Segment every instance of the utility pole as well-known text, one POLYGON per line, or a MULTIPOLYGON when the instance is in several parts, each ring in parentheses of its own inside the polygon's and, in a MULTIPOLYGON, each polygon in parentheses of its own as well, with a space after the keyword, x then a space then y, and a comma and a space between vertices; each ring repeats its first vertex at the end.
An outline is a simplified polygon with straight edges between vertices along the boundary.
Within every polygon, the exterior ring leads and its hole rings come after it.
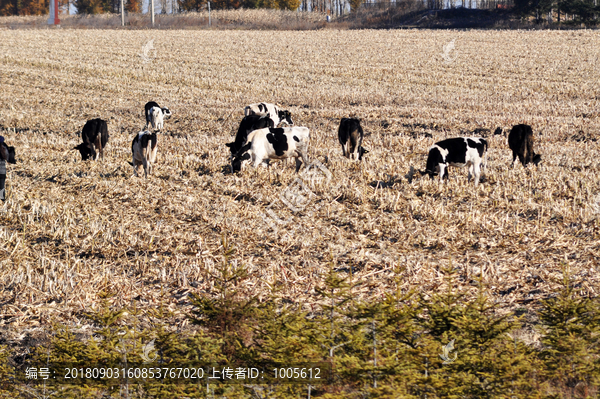
POLYGON ((208 25, 210 28, 211 24, 211 15, 210 0, 207 2, 208 8, 208 25))
POLYGON ((155 24, 155 17, 154 0, 150 0, 151 4, 151 24, 153 28, 155 24))
POLYGON ((48 25, 60 25, 60 21, 58 17, 58 0, 50 0, 49 5, 49 17, 47 21, 48 25))
POLYGON ((125 26, 124 6, 124 1, 126 0, 121 0, 120 4, 121 20, 121 26, 125 26))

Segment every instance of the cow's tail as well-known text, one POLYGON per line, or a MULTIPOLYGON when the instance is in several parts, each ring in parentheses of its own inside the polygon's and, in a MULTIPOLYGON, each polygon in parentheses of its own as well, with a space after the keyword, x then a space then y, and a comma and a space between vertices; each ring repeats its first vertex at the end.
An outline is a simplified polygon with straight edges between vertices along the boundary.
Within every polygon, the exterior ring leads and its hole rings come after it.
POLYGON ((487 168, 487 164, 488 148, 488 144, 487 140, 483 139, 482 140, 484 147, 483 151, 484 151, 483 159, 481 169, 487 168))
POLYGON ((532 131, 527 133, 526 142, 526 157, 525 155, 526 162, 533 162, 534 157, 535 155, 534 148, 534 141, 535 139, 532 131))

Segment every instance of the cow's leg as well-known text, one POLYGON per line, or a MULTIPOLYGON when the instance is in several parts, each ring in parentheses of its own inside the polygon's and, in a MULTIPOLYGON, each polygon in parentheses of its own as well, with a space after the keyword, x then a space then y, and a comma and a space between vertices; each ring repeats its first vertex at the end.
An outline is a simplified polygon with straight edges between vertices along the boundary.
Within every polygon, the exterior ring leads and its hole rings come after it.
POLYGON ((255 154, 252 155, 253 167, 256 168, 263 162, 263 161, 262 157, 258 156, 255 154))
POLYGON ((132 163, 134 174, 134 176, 138 176, 137 170, 138 166, 136 163, 135 157, 134 159, 133 157, 132 163))
POLYGON ((94 143, 92 144, 95 148, 96 152, 96 155, 94 160, 97 161, 102 151, 101 142, 101 134, 99 133, 96 138, 94 143))
POLYGON ((6 174, 4 173, 2 174, 0 174, 0 200, 5 201, 6 201, 5 182, 6 178, 6 174))
POLYGON ((302 164, 302 160, 301 162, 300 157, 296 157, 295 160, 296 165, 296 169, 295 170, 297 174, 302 164))
POLYGON ((357 159, 357 155, 358 147, 354 137, 351 137, 350 139, 349 152, 349 157, 351 160, 355 160, 357 159))
POLYGON ((148 157, 144 156, 142 158, 142 163, 144 170, 145 174, 145 178, 149 177, 148 176, 148 170, 149 166, 148 163, 147 158, 148 157))
POLYGON ((473 166, 474 178, 474 182, 475 186, 477 186, 479 182, 481 172, 480 167, 480 162, 476 162, 473 166))
POLYGON ((309 159, 306 152, 306 149, 307 148, 303 147, 299 149, 299 154, 302 159, 302 163, 297 156, 296 158, 296 173, 298 172, 303 161, 305 168, 308 167, 309 163, 309 159))
POLYGON ((439 164, 438 168, 439 168, 440 183, 443 183, 444 178, 447 174, 447 169, 446 165, 442 164, 439 164))
POLYGON ((472 163, 471 162, 468 166, 468 181, 470 181, 473 175, 474 168, 474 164, 472 163))
POLYGON ((157 146, 156 146, 151 150, 150 157, 150 162, 153 163, 156 161, 157 151, 157 146))

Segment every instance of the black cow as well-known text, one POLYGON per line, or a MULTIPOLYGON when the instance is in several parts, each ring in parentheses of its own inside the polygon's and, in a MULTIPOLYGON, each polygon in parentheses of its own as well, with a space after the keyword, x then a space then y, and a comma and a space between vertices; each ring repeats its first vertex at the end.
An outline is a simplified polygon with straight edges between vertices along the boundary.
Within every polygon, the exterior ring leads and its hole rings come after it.
POLYGON ((541 160, 541 154, 536 154, 533 147, 535 140, 531 126, 524 124, 514 125, 508 136, 508 144, 513 153, 513 158, 511 167, 514 167, 515 160, 518 156, 520 162, 525 166, 529 163, 534 163, 536 166, 541 160))
POLYGON ((108 130, 106 121, 96 118, 97 119, 88 120, 84 126, 81 135, 83 142, 74 148, 80 152, 83 160, 93 159, 97 160, 99 155, 103 160, 104 156, 104 150, 109 138, 108 130))
POLYGON ((236 135, 234 142, 226 143, 226 146, 230 148, 231 155, 232 157, 246 144, 249 132, 256 130, 269 127, 270 128, 275 128, 273 120, 266 115, 259 115, 253 114, 244 117, 241 122, 236 135))
POLYGON ((453 166, 460 167, 469 166, 469 181, 473 174, 475 178, 475 186, 477 186, 480 178, 480 168, 484 154, 487 150, 488 144, 486 140, 482 138, 460 137, 447 139, 436 143, 430 148, 425 171, 421 171, 421 174, 427 174, 433 179, 435 175, 440 175, 440 183, 443 179, 448 177, 448 166, 453 166))
POLYGON ((338 138, 341 145, 342 145, 343 155, 354 160, 362 160, 363 155, 369 152, 369 151, 362 147, 362 145, 364 134, 363 130, 360 124, 360 120, 356 118, 342 118, 340 124, 338 131, 338 138))

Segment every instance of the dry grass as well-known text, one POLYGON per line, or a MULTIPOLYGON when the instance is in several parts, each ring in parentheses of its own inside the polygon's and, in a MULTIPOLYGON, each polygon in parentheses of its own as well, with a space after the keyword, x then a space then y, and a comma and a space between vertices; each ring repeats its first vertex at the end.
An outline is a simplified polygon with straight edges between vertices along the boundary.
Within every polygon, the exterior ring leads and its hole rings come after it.
POLYGON ((308 306, 315 301, 314 289, 331 263, 363 282, 355 297, 368 298, 399 288, 432 292, 441 286, 440 268, 452 263, 468 287, 480 274, 491 287, 490 294, 508 308, 535 305, 536 301, 553 293, 562 268, 568 266, 588 295, 598 296, 600 151, 598 145, 600 98, 597 69, 600 64, 600 35, 590 31, 569 32, 347 31, 288 32, 210 31, 68 31, 4 30, 0 32, 0 133, 17 149, 18 165, 8 167, 8 201, 0 210, 0 325, 4 332, 43 327, 52 319, 80 326, 82 313, 99 304, 98 292, 108 289, 116 293, 115 304, 125 305, 138 300, 141 310, 154 307, 162 293, 184 327, 188 292, 204 292, 212 283, 209 276, 220 256, 220 238, 225 233, 237 246, 236 262, 247 264, 253 277, 249 290, 259 294, 278 284, 289 299, 308 306), (314 185, 309 205, 301 212, 291 212, 279 198, 296 178, 291 164, 227 174, 228 150, 225 146, 242 116, 245 104, 268 100, 291 110, 297 124, 311 128, 311 157, 323 163, 334 178, 314 185), (544 159, 541 168, 508 167, 511 157, 504 136, 491 136, 485 182, 476 190, 466 182, 466 171, 453 169, 446 185, 419 178, 408 184, 405 176, 411 166, 423 170, 428 146, 441 139, 460 135, 478 128, 506 127, 527 122, 540 134, 537 149, 544 159), (143 105, 150 99, 170 107, 173 114, 159 140, 158 162, 152 179, 131 178, 130 141, 143 125, 143 105), (76 132, 92 117, 107 118, 111 135, 105 161, 84 163, 72 148, 79 141, 76 132), (364 162, 355 165, 343 158, 335 134, 340 117, 362 117, 369 153, 364 162), (289 223, 273 231, 263 217, 269 208, 289 223), (441 56, 442 46, 456 38, 456 60, 447 64, 441 56), (141 60, 142 45, 154 38, 150 63, 141 60))
MULTIPOLYGON (((155 14, 155 27, 161 29, 254 29, 297 30, 318 29, 324 27, 326 23, 326 14, 321 12, 298 12, 286 10, 258 9, 240 9, 236 10, 211 10, 211 24, 209 28, 209 11, 179 13, 174 15, 170 14, 155 14)), ((60 15, 61 28, 108 29, 121 28, 121 14, 96 14, 94 15, 60 15)), ((47 22, 48 16, 12 16, 8 17, 0 17, 0 27, 15 29, 30 28, 48 28, 47 22)), ((126 29, 136 29, 151 28, 150 14, 135 14, 131 13, 126 15, 126 29)))

